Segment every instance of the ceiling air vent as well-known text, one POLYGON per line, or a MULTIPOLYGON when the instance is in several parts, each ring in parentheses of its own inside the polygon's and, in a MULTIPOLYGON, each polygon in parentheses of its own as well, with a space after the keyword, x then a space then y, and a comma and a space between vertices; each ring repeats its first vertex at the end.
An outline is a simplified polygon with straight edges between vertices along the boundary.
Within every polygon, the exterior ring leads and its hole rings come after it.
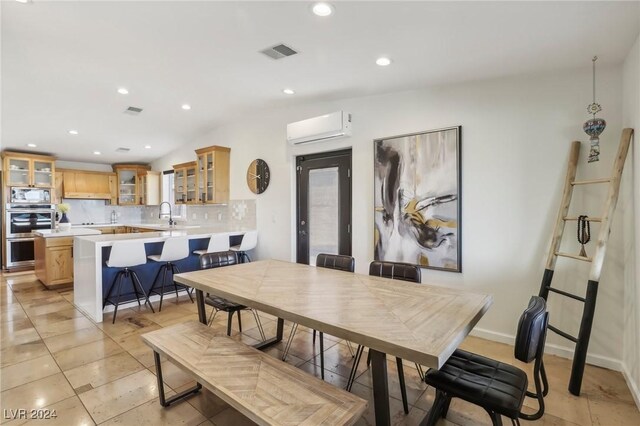
POLYGON ((116 149, 116 152, 121 153, 127 153, 131 150, 129 148, 121 147, 116 149))
POLYGON ((260 52, 273 59, 279 59, 297 54, 298 52, 287 46, 283 44, 280 44, 275 46, 265 49, 260 52))
POLYGON ((137 115, 144 110, 143 109, 138 107, 129 106, 124 112, 125 114, 136 115, 137 115))

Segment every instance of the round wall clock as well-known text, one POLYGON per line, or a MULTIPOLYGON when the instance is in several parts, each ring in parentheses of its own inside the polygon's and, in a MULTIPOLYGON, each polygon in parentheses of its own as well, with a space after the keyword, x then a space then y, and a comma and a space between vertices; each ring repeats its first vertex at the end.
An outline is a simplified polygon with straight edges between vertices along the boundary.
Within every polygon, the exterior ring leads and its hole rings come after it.
POLYGON ((269 168, 267 164, 264 160, 260 159, 255 159, 248 167, 246 179, 247 179, 247 183, 251 191, 256 194, 260 194, 264 192, 267 188, 269 184, 270 178, 270 173, 269 168))

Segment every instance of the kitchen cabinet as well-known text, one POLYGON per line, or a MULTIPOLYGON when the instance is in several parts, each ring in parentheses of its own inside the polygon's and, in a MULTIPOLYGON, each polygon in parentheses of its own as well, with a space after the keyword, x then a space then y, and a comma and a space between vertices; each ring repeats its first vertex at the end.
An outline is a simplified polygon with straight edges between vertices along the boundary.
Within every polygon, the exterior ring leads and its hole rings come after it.
POLYGON ((199 202, 198 197, 198 186, 197 161, 173 165, 174 172, 175 204, 195 204, 199 202))
POLYGON ((63 170, 63 197, 70 199, 100 199, 111 200, 110 176, 114 176, 112 173, 96 172, 73 170, 63 170))
POLYGON ((160 176, 160 172, 158 172, 147 170, 139 172, 138 177, 139 190, 138 190, 140 205, 154 206, 160 204, 160 184, 161 180, 160 176))
POLYGON ((3 154, 4 185, 11 187, 25 187, 54 188, 55 184, 55 161, 53 157, 33 154, 6 152, 3 154))
POLYGON ((230 153, 230 148, 218 146, 212 146, 196 150, 197 158, 197 167, 198 199, 200 203, 213 204, 227 203, 229 199, 230 153))
POLYGON ((123 165, 112 165, 113 169, 116 174, 117 190, 117 205, 140 205, 139 190, 139 174, 150 169, 149 166, 138 164, 125 164, 123 165))
POLYGON ((36 237, 34 241, 35 273, 37 278, 49 289, 60 287, 73 283, 73 273, 74 269, 73 260, 73 237, 48 238, 36 237))

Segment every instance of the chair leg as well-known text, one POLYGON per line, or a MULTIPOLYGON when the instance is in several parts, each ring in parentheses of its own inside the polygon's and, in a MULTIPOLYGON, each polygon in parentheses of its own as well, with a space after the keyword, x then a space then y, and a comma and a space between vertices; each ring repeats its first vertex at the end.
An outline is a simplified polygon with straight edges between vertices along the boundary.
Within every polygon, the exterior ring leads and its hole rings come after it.
POLYGON ((501 415, 495 412, 485 409, 488 413, 489 414, 492 421, 493 426, 501 426, 503 425, 501 415))
POLYGON ((346 340, 345 341, 347 346, 352 357, 353 358, 355 357, 355 353, 353 349, 350 341, 346 340))
POLYGON ((103 311, 106 306, 108 302, 109 302, 114 291, 118 280, 122 272, 123 271, 118 271, 111 286, 108 291, 106 296, 103 301, 103 311))
POLYGON ((350 392, 357 373, 357 369, 364 349, 364 346, 360 345, 359 344, 356 350, 353 364, 350 373, 347 385, 345 389, 350 392))
POLYGON ((232 324, 232 320, 234 312, 235 311, 229 311, 228 314, 228 321, 227 332, 227 336, 231 336, 232 324))
POLYGON ((241 311, 237 311, 237 319, 238 321, 239 331, 242 332, 242 328, 241 315, 241 311))
POLYGON ((126 273, 125 274, 127 278, 130 278, 136 299, 139 306, 140 307, 141 306, 140 299, 140 294, 137 287, 133 277, 133 271, 126 269, 126 273))
POLYGON ((285 349, 282 357, 282 361, 286 361, 286 358, 290 349, 293 339, 297 330, 298 325, 297 323, 293 325, 290 335, 285 346, 285 349))
MULTIPOLYGON (((189 292, 190 288, 185 286, 184 287, 184 288, 192 303, 194 303, 194 300, 190 291, 189 292)), ((173 274, 177 273, 181 273, 181 272, 178 266, 174 264, 172 264, 172 268, 173 274)), ((176 290, 176 296, 178 293, 178 284, 173 279, 173 283, 176 290)), ((178 303, 178 300, 176 300, 176 303, 178 303)))
POLYGON ((165 287, 167 271, 168 268, 167 265, 162 265, 161 267, 163 270, 160 297, 159 312, 161 312, 162 304, 165 291, 165 287))
POLYGON ((121 289, 123 278, 124 272, 123 272, 119 274, 117 288, 117 293, 114 312, 112 322, 112 324, 115 324, 115 321, 120 300, 121 296, 121 289))
POLYGON ((447 416, 451 401, 451 396, 447 395, 446 398, 445 402, 442 408, 441 417, 444 418, 447 416))
POLYGON ((435 426, 438 420, 441 416, 443 406, 446 402, 447 396, 444 392, 436 389, 436 394, 435 399, 426 419, 421 423, 430 426, 435 426))
POLYGON ((209 319, 207 323, 209 327, 212 323, 218 311, 216 308, 213 308, 209 319))
POLYGON ((405 381, 403 367, 403 363, 401 358, 397 357, 396 358, 399 382, 404 410, 405 414, 408 414, 409 412, 407 397, 405 381))
POLYGON ((320 350, 321 371, 321 377, 323 381, 325 377, 324 370, 324 345, 323 332, 319 332, 320 350))
POLYGON ((135 271, 130 271, 132 278, 135 282, 134 283, 134 288, 137 286, 142 293, 145 299, 145 305, 148 304, 153 313, 155 313, 154 309, 149 299, 147 294, 146 294, 137 274, 135 271))
POLYGON ((422 381, 424 381, 424 374, 425 374, 421 365, 417 363, 415 363, 415 367, 416 367, 418 373, 421 380, 422 381))
POLYGON ((266 338, 262 324, 257 311, 253 309, 249 309, 253 314, 260 334, 263 342, 266 341, 266 338))
POLYGON ((176 296, 176 304, 178 304, 179 300, 178 301, 179 296, 178 291, 178 287, 174 279, 173 280, 175 273, 175 265, 169 262, 168 261, 167 266, 171 268, 171 281, 173 284, 176 296))

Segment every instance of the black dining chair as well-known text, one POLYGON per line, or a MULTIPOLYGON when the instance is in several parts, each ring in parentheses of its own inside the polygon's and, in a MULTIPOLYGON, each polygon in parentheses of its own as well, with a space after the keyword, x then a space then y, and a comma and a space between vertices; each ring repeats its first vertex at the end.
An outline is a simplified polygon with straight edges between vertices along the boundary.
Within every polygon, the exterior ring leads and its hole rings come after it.
MULTIPOLYGON (((249 310, 253 313, 257 326, 259 332, 263 340, 266 340, 263 328, 258 314, 255 310, 243 305, 235 303, 223 298, 213 295, 207 293, 204 300, 205 304, 214 307, 208 321, 209 326, 212 324, 216 314, 221 311, 228 313, 227 330, 227 335, 230 336, 231 332, 233 315, 237 313, 239 331, 242 332, 241 311, 245 310, 249 310)), ((238 264, 238 252, 230 250, 229 251, 206 253, 200 256, 200 265, 201 269, 210 269, 238 264)))
MULTIPOLYGON (((369 270, 369 275, 417 283, 421 283, 421 270, 419 266, 411 264, 398 262, 372 261, 370 265, 369 270)), ((405 414, 409 413, 402 358, 396 357, 399 383, 401 391, 403 406, 405 414)), ((355 380, 357 370, 364 348, 361 344, 356 350, 355 357, 346 387, 346 391, 350 391, 355 380)), ((421 378, 425 377, 420 366, 416 363, 416 368, 421 378)), ((370 364, 370 359, 368 359, 366 364, 370 364)))
POLYGON ((425 376, 425 382, 436 389, 436 396, 432 407, 426 420, 427 425, 435 425, 440 417, 445 418, 452 398, 459 398, 484 408, 490 415, 493 425, 502 425, 501 415, 509 417, 514 425, 520 425, 519 419, 534 420, 541 418, 544 413, 544 397, 548 392, 548 383, 543 361, 543 357, 548 321, 545 299, 534 295, 519 320, 514 349, 515 358, 526 363, 534 362, 534 376, 535 393, 527 391, 528 381, 527 374, 517 367, 459 349, 454 352, 441 369, 428 371, 425 376), (526 414, 521 411, 525 396, 538 399, 539 410, 533 414, 526 414))
MULTIPOLYGON (((322 253, 317 255, 316 260, 316 267, 320 267, 354 273, 355 261, 353 257, 345 255, 339 255, 322 253)), ((281 360, 285 361, 291 346, 292 342, 297 330, 298 325, 296 322, 293 326, 289 337, 287 341, 283 355, 281 360)), ((324 347, 323 332, 318 332, 319 336, 321 369, 321 377, 324 381, 324 347)), ((316 333, 315 328, 313 331, 313 344, 315 347, 316 333)))

